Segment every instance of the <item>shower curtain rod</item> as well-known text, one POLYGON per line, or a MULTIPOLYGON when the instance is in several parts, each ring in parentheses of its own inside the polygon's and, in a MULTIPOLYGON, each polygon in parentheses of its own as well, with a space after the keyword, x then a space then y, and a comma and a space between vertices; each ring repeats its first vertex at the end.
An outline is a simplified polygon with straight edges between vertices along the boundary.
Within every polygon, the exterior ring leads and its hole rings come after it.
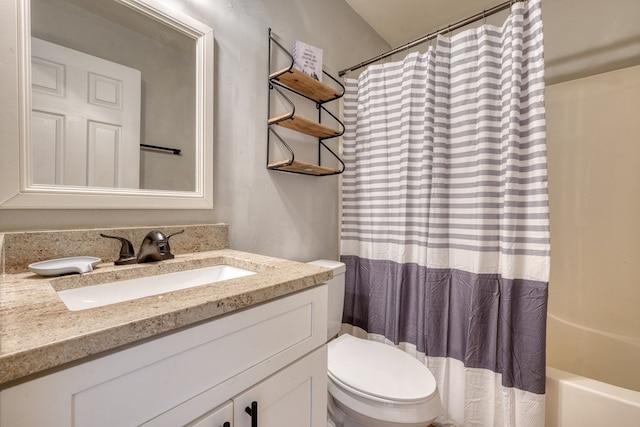
POLYGON ((394 54, 411 48, 431 40, 441 34, 456 30, 509 8, 513 4, 524 0, 509 0, 481 12, 440 29, 398 47, 362 62, 349 68, 339 71, 339 76, 341 77, 348 73, 364 67, 394 54))

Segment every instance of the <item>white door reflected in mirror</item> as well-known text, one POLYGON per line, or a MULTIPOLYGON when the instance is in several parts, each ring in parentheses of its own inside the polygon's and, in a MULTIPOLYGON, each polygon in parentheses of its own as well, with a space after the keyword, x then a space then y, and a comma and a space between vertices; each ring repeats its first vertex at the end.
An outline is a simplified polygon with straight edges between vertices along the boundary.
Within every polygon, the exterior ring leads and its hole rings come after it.
POLYGON ((33 180, 34 184, 122 188, 139 188, 140 148, 141 74, 138 70, 32 37, 32 106, 31 139, 33 180))

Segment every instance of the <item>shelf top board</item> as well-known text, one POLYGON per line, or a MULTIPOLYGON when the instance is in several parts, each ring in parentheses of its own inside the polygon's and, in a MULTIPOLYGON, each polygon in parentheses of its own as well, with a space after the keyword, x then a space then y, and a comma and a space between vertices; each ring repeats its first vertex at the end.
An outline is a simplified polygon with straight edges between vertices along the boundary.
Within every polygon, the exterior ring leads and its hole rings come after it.
POLYGON ((268 77, 272 80, 275 80, 292 89, 320 103, 328 101, 339 98, 344 94, 327 85, 320 82, 297 69, 293 68, 288 68, 273 73, 268 77))

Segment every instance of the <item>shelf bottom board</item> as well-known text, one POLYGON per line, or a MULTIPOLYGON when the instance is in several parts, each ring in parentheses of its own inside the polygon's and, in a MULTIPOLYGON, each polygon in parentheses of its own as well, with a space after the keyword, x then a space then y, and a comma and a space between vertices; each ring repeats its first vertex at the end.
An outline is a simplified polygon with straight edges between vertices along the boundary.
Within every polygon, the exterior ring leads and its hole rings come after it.
POLYGON ((339 174, 342 171, 335 169, 308 163, 296 161, 288 165, 289 160, 268 164, 268 169, 291 172, 309 175, 319 176, 339 174))

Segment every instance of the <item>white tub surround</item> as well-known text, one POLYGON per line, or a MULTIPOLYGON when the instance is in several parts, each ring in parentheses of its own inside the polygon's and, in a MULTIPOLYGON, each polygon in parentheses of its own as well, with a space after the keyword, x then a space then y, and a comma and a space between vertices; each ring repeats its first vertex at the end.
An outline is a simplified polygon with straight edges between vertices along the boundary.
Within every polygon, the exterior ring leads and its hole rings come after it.
POLYGON ((546 390, 546 412, 545 427, 605 426, 637 426, 640 419, 640 392, 629 390, 577 375, 551 367, 547 367, 546 390))

